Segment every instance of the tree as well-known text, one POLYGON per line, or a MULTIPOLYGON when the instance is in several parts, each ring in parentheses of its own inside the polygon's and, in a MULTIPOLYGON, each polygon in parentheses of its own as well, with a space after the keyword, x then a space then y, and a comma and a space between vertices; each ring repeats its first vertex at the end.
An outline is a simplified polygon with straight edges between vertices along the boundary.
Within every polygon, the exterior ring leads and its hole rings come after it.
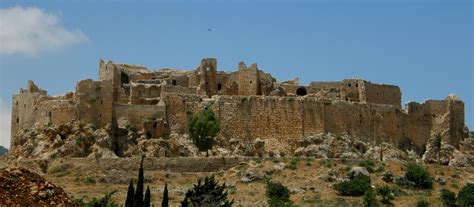
POLYGON ((150 207, 151 198, 149 186, 147 186, 147 190, 146 191, 144 201, 144 205, 142 206, 146 207, 150 207))
POLYGON ((408 165, 407 170, 405 174, 405 178, 409 181, 413 182, 417 188, 426 189, 431 189, 433 184, 433 180, 430 173, 425 169, 421 166, 415 163, 413 163, 408 165))
POLYGON ((301 86, 297 88, 296 93, 298 96, 303 96, 307 95, 307 91, 306 87, 302 86, 301 86))
POLYGON ((364 204, 365 207, 376 207, 378 206, 376 198, 376 192, 371 188, 369 188, 364 194, 363 196, 364 204))
POLYGON ((165 187, 163 193, 162 203, 162 207, 169 207, 169 199, 168 194, 167 183, 165 183, 165 187))
POLYGON ((194 116, 188 113, 188 131, 191 138, 194 144, 201 152, 205 151, 208 157, 208 150, 212 149, 214 143, 214 139, 220 129, 219 125, 219 121, 212 110, 207 107, 198 114, 199 115, 194 116))
POLYGON ((144 202, 143 200, 144 182, 144 173, 143 164, 144 156, 142 156, 140 166, 138 177, 137 185, 136 190, 134 196, 134 202, 133 206, 138 207, 139 207, 143 206, 144 202))
POLYGON ((292 201, 290 199, 290 193, 289 189, 285 186, 278 182, 269 180, 268 182, 267 180, 266 194, 268 199, 267 202, 268 203, 270 207, 279 207, 290 206, 292 205, 292 201))
POLYGON ((134 199, 134 193, 133 180, 133 178, 130 182, 128 189, 127 194, 125 205, 125 207, 133 207, 134 199))
POLYGON ((228 194, 225 184, 221 185, 215 180, 214 176, 208 177, 207 176, 203 179, 205 184, 202 184, 202 179, 199 179, 197 185, 195 184, 193 188, 188 190, 185 197, 181 203, 183 207, 187 207, 190 206, 194 207, 201 206, 211 206, 228 207, 232 206, 234 201, 229 201, 227 197, 228 194))

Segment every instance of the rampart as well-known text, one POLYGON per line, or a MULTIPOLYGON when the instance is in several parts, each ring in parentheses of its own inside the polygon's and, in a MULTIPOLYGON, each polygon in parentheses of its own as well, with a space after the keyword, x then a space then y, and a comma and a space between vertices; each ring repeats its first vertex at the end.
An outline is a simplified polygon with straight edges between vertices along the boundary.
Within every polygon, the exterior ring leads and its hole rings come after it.
POLYGON ((148 138, 166 136, 170 133, 186 134, 188 112, 195 113, 206 107, 211 107, 218 116, 221 123, 221 129, 218 136, 223 140, 253 140, 257 138, 268 140, 267 145, 286 145, 296 150, 298 140, 313 134, 329 132, 339 134, 347 134, 369 143, 388 142, 401 145, 408 141, 413 142, 420 151, 424 150, 427 140, 436 134, 442 134, 455 147, 467 136, 464 121, 464 103, 454 95, 450 95, 444 100, 431 100, 421 103, 409 102, 403 111, 401 104, 401 91, 397 86, 376 84, 360 79, 348 79, 337 82, 313 82, 307 86, 299 85, 298 79, 279 83, 269 74, 258 69, 257 64, 252 64, 249 68, 242 61, 237 71, 229 73, 217 71, 217 59, 203 59, 197 69, 188 71, 169 69, 151 71, 142 66, 99 62, 99 81, 82 80, 77 83, 75 92, 70 92, 65 95, 52 97, 29 80, 27 89, 21 89, 19 94, 13 95, 12 114, 12 147, 18 144, 15 137, 20 131, 38 125, 59 124, 64 122, 77 121, 84 124, 92 124, 99 128, 109 126, 115 130, 125 122, 129 127, 145 131, 148 138), (296 94, 299 87, 308 92, 305 96, 296 94))

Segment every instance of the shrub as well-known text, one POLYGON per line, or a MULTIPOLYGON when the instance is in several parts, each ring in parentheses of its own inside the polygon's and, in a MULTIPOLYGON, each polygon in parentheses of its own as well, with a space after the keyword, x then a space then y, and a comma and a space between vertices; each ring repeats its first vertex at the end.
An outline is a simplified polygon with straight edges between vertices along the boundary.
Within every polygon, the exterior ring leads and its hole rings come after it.
POLYGON ((341 195, 348 196, 360 196, 364 194, 370 187, 370 179, 369 177, 362 174, 359 174, 355 176, 350 180, 343 181, 338 183, 334 185, 334 189, 340 193, 341 195))
POLYGON ((442 189, 441 192, 441 198, 444 206, 449 207, 455 207, 456 205, 456 197, 455 193, 446 189, 442 189))
POLYGON ((372 168, 375 166, 375 162, 372 160, 364 160, 359 162, 359 166, 362 167, 366 168, 369 173, 373 173, 376 171, 372 168))
POLYGON ((384 204, 390 204, 391 202, 394 198, 393 194, 392 196, 392 191, 389 186, 384 186, 377 189, 377 193, 381 196, 381 202, 384 204))
POLYGON ((297 157, 293 157, 295 158, 292 158, 288 166, 288 168, 292 170, 296 170, 297 169, 297 165, 300 160, 301 159, 297 157))
POLYGON ((77 201, 80 206, 89 207, 98 207, 96 206, 105 207, 118 207, 119 205, 115 203, 112 199, 113 194, 117 193, 115 192, 117 191, 111 191, 113 192, 109 192, 105 193, 103 197, 98 199, 94 197, 91 201, 87 203, 82 200, 84 199, 77 200, 77 201))
POLYGON ((463 187, 459 192, 457 198, 457 202, 459 206, 474 206, 474 184, 470 183, 469 183, 463 187))
POLYGON ((188 113, 188 130, 190 137, 195 145, 201 152, 205 151, 207 156, 208 150, 212 149, 215 140, 214 139, 218 132, 220 128, 219 126, 219 122, 212 110, 206 107, 205 109, 201 111, 198 115, 194 116, 188 113))
POLYGON ((412 181, 415 185, 415 187, 423 189, 431 189, 433 185, 433 179, 428 171, 421 166, 413 163, 408 165, 407 170, 405 174, 405 178, 409 181, 412 181))
POLYGON ((221 185, 215 180, 214 176, 208 177, 203 178, 204 182, 202 185, 202 179, 199 179, 197 184, 193 188, 188 190, 183 201, 181 203, 182 207, 193 206, 215 206, 228 207, 232 206, 234 201, 229 201, 227 197, 228 193, 225 189, 226 189, 225 184, 221 185))
POLYGON ((428 207, 429 206, 429 202, 427 200, 421 199, 423 200, 418 200, 416 204, 416 207, 428 207))
POLYGON ((369 188, 364 194, 363 198, 364 204, 365 207, 376 207, 378 206, 376 198, 376 192, 371 188, 369 188))
POLYGON ((385 171, 387 172, 384 172, 382 176, 382 180, 388 183, 389 183, 393 182, 394 176, 393 172, 389 171, 385 171))
POLYGON ((289 189, 285 186, 278 182, 269 180, 267 183, 266 194, 268 199, 267 201, 269 205, 269 206, 273 207, 286 206, 291 206, 292 202, 290 199, 290 193, 289 189))

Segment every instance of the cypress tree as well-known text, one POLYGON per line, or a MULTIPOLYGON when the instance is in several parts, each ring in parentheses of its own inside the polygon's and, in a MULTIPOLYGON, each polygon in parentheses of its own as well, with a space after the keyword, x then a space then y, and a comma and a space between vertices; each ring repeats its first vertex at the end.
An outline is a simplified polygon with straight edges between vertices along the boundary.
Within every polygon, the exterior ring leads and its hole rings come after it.
POLYGON ((143 164, 144 156, 142 156, 139 172, 138 176, 137 187, 134 196, 134 202, 133 206, 138 207, 144 206, 143 205, 143 200, 144 182, 144 175, 143 164))
POLYGON ((162 203, 162 207, 169 207, 168 201, 169 199, 168 194, 167 183, 165 183, 165 187, 163 193, 162 203))
POLYGON ((134 194, 133 179, 130 182, 130 184, 128 188, 126 200, 125 205, 125 207, 133 207, 134 198, 134 194))
POLYGON ((144 202, 144 207, 150 207, 151 198, 150 195, 150 190, 148 185, 147 188, 145 195, 144 202))

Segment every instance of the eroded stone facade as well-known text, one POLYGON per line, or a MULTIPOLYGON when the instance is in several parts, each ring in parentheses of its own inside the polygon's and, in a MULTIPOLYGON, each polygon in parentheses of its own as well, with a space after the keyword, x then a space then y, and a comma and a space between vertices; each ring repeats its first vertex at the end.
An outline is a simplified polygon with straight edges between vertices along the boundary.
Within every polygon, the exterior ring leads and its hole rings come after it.
POLYGON ((220 119, 221 130, 218 136, 224 142, 231 140, 251 141, 258 138, 266 142, 265 146, 270 149, 277 149, 282 145, 291 151, 296 150, 298 140, 313 134, 326 133, 347 134, 368 143, 379 143, 386 142, 402 146, 409 144, 420 152, 424 150, 429 138, 440 133, 448 144, 458 147, 460 142, 468 136, 464 121, 464 103, 452 94, 444 100, 430 100, 423 103, 409 102, 403 110, 401 104, 401 92, 398 86, 377 84, 358 79, 349 79, 337 82, 312 82, 306 86, 299 85, 298 79, 279 82, 268 73, 261 71, 255 63, 248 67, 240 61, 237 71, 229 73, 218 71, 217 60, 212 58, 202 59, 196 70, 178 70, 165 68, 155 71, 139 66, 100 61, 99 66, 99 80, 82 80, 77 83, 75 92, 71 92, 61 96, 48 96, 47 92, 37 87, 32 81, 28 81, 28 86, 13 97, 11 138, 11 148, 21 144, 16 136, 23 130, 38 126, 53 124, 59 125, 66 122, 79 122, 85 124, 92 124, 98 128, 108 127, 113 131, 115 152, 120 152, 120 129, 125 127, 144 131, 148 138, 168 137, 171 133, 185 135, 187 124, 187 112, 195 113, 205 107, 211 107, 220 119), (297 89, 303 87, 308 95, 300 96, 296 95, 297 89))

